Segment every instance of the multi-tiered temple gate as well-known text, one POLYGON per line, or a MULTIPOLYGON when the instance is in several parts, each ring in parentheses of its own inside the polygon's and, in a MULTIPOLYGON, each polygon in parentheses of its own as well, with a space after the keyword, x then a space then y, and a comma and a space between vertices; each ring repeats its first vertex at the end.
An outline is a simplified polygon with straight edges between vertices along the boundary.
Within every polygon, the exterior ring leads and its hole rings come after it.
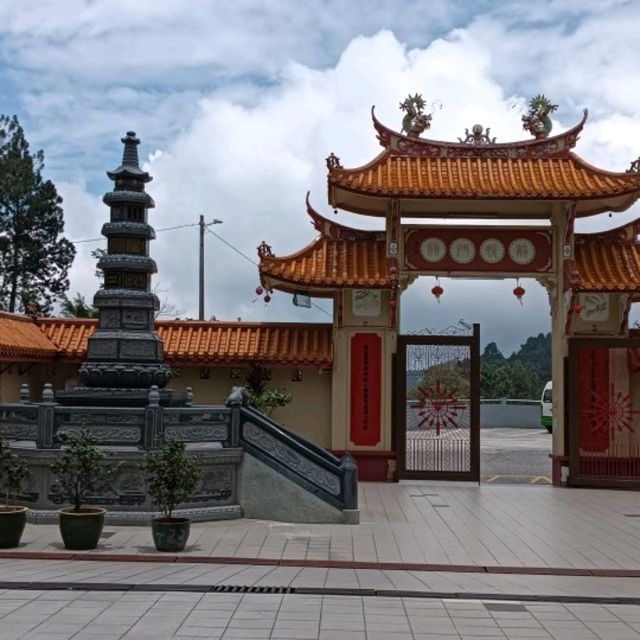
MULTIPOLYGON (((548 291, 552 321, 553 427, 553 483, 640 483, 640 383, 633 342, 629 342, 628 314, 631 303, 640 292, 640 228, 636 222, 601 234, 574 234, 576 218, 627 210, 640 196, 640 159, 625 172, 603 171, 583 161, 573 150, 588 117, 560 135, 551 136, 551 114, 557 107, 541 95, 532 99, 522 123, 533 139, 501 144, 478 124, 453 143, 421 138, 432 122, 419 95, 404 100, 402 133, 387 128, 372 114, 374 127, 383 151, 362 167, 347 169, 333 152, 327 159, 329 204, 333 209, 385 219, 384 231, 366 231, 339 224, 315 211, 307 201, 308 212, 320 236, 299 252, 278 258, 264 242, 259 251, 261 279, 265 288, 334 299, 331 447, 338 451, 349 450, 358 459, 360 478, 381 480, 409 476, 431 477, 435 474, 477 476, 472 425, 468 429, 468 446, 464 442, 466 404, 478 390, 463 356, 439 360, 436 343, 413 343, 398 333, 401 294, 417 277, 514 278, 515 294, 523 293, 515 278, 536 278, 548 291), (582 367, 579 359, 605 360, 601 352, 572 357, 573 366, 580 371, 580 380, 566 393, 570 340, 586 338, 617 341, 608 357, 609 377, 601 375, 602 366, 582 367), (407 376, 429 381, 438 370, 457 359, 456 396, 446 384, 422 385, 424 393, 407 383, 407 376), (617 424, 609 414, 622 408, 628 418, 617 424), (454 218, 480 222, 462 227, 446 223, 454 218), (433 415, 446 410, 453 416, 442 422, 433 415), (459 391, 468 373, 469 394, 459 391), (427 440, 432 448, 420 448, 419 438, 427 440), (527 221, 527 226, 514 226, 513 220, 527 221), (443 434, 452 433, 456 439, 449 442, 443 434), (616 386, 628 382, 621 395, 616 386), (429 217, 440 224, 422 224, 429 217), (426 358, 426 366, 411 363, 426 358)), ((427 318, 428 325, 441 325, 437 318, 427 318)))

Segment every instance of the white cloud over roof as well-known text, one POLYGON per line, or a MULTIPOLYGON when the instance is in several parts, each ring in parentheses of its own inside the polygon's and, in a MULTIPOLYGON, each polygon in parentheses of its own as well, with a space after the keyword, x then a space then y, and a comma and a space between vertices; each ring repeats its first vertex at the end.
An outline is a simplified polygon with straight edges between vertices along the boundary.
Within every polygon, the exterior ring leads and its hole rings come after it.
MULTIPOLYGON (((95 238, 108 213, 100 198, 110 185, 103 172, 118 165, 121 134, 134 128, 142 139, 141 151, 155 180, 147 187, 157 204, 150 221, 158 228, 195 222, 200 214, 225 221, 212 229, 252 257, 263 239, 279 254, 291 253, 308 243, 315 234, 304 211, 304 195, 309 188, 315 208, 331 216, 326 200, 325 157, 333 150, 346 166, 358 166, 380 152, 368 113, 373 103, 382 122, 400 129, 399 101, 416 90, 443 107, 435 113, 429 137, 454 140, 478 121, 501 141, 524 139, 518 107, 528 95, 544 91, 559 104, 554 132, 573 126, 586 106, 592 112, 577 150, 585 159, 604 168, 623 171, 640 152, 640 80, 635 53, 640 4, 619 2, 481 3, 452 2, 235 2, 231 3, 90 1, 35 2, 25 1, 0 4, 0 72, 8 77, 32 146, 44 148, 48 167, 64 198, 69 238, 95 238)), ((521 307, 511 293, 516 281, 447 281, 440 306, 429 293, 433 283, 420 280, 409 289, 402 302, 405 327, 444 326, 461 318, 482 323, 484 335, 509 351, 528 335, 550 328, 545 291, 534 282, 526 283, 525 305, 521 307)), ((207 236, 207 312, 224 319, 326 321, 321 312, 292 307, 289 295, 276 293, 270 305, 253 302, 258 270, 212 236, 207 236)), ((151 251, 159 266, 158 280, 185 317, 197 314, 197 232, 195 228, 159 233, 151 251)), ((72 275, 72 289, 91 297, 96 285, 89 250, 100 244, 81 247, 72 275)), ((581 223, 581 230, 607 228, 635 217, 636 211, 581 223)), ((342 212, 335 218, 343 224, 372 228, 379 222, 342 212)))

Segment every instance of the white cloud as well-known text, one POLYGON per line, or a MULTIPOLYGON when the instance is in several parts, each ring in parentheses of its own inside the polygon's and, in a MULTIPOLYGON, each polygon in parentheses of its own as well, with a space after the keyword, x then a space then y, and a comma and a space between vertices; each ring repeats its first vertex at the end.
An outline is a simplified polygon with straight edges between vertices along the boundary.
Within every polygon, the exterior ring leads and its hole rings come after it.
MULTIPOLYGON (((315 235, 304 212, 304 194, 310 188, 315 206, 327 214, 325 157, 333 150, 347 167, 366 163, 380 151, 369 118, 369 106, 376 104, 379 119, 399 129, 398 102, 408 93, 418 91, 444 105, 434 116, 430 137, 453 140, 478 121, 502 141, 524 138, 516 102, 543 90, 561 105, 554 125, 559 131, 576 123, 585 105, 593 112, 577 150, 585 159, 604 168, 624 170, 640 150, 634 147, 640 131, 640 88, 634 58, 638 6, 633 3, 546 3, 549 13, 526 2, 499 3, 492 10, 481 4, 473 18, 467 2, 402 4, 380 3, 373 12, 367 3, 334 1, 323 3, 282 2, 273 10, 251 2, 204 5, 179 2, 98 3, 64 0, 69 14, 61 17, 60 2, 4 3, 0 8, 0 55, 18 80, 33 137, 45 150, 64 197, 70 236, 95 237, 108 213, 96 196, 110 187, 108 181, 95 175, 118 164, 119 138, 127 128, 138 130, 154 181, 148 186, 158 205, 151 217, 156 228, 196 222, 200 213, 225 220, 212 229, 253 258, 257 244, 264 239, 281 255, 300 249, 315 235), (372 35, 382 24, 396 30, 372 35)), ((510 351, 529 334, 549 329, 545 290, 531 281, 523 308, 511 294, 515 282, 451 281, 439 306, 431 299, 431 284, 421 279, 405 294, 403 312, 406 327, 441 326, 463 319, 484 322, 484 334, 510 351)), ((220 317, 268 320, 327 320, 320 312, 293 308, 287 295, 276 293, 270 305, 254 302, 257 270, 210 234, 207 238, 207 311, 220 317)), ((159 265, 159 281, 186 315, 194 316, 197 308, 197 230, 160 232, 151 250, 159 265)), ((74 267, 72 287, 92 297, 92 266, 83 252, 74 267)), ((582 222, 580 230, 606 228, 636 216, 636 212, 582 222)), ((370 228, 379 222, 342 212, 337 221, 370 228)))

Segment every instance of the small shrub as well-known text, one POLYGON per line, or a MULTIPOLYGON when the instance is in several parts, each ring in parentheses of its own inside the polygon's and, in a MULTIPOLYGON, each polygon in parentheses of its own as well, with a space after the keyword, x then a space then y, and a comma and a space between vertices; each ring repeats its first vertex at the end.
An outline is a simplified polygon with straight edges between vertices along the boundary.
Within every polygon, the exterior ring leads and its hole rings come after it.
POLYGON ((285 389, 275 388, 273 389, 267 389, 258 395, 254 395, 252 398, 252 403, 257 410, 271 417, 274 412, 277 408, 286 406, 292 402, 293 398, 292 394, 285 389))
POLYGON ((57 456, 56 460, 51 466, 51 470, 58 480, 62 488, 74 506, 74 511, 80 511, 86 495, 100 483, 105 481, 109 476, 111 471, 106 461, 106 454, 96 447, 98 440, 92 436, 88 430, 82 429, 77 432, 69 432, 62 435, 62 448, 57 456))
POLYGON ((11 450, 8 442, 0 439, 0 490, 5 497, 5 505, 9 508, 12 494, 15 506, 17 496, 21 491, 30 474, 27 464, 22 460, 11 450))
POLYGON ((169 440, 157 449, 148 452, 141 468, 146 477, 147 489, 155 506, 159 508, 165 518, 170 519, 177 506, 188 499, 194 492, 200 476, 200 464, 198 458, 187 457, 185 443, 177 440, 169 440))

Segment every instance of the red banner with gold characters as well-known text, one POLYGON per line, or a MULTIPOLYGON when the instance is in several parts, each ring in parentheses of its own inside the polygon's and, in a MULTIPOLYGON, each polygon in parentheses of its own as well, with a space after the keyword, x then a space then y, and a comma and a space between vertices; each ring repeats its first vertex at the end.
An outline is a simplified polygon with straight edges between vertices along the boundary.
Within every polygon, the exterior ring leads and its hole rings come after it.
POLYGON ((409 227, 404 229, 405 268, 410 270, 425 271, 444 274, 454 272, 530 273, 534 274, 549 272, 552 266, 552 252, 551 231, 546 228, 517 228, 477 227, 409 227))
POLYGON ((381 358, 382 350, 381 337, 373 333, 356 333, 351 340, 351 361, 350 406, 351 410, 350 439, 353 444, 359 446, 375 446, 380 442, 381 434, 381 358))

